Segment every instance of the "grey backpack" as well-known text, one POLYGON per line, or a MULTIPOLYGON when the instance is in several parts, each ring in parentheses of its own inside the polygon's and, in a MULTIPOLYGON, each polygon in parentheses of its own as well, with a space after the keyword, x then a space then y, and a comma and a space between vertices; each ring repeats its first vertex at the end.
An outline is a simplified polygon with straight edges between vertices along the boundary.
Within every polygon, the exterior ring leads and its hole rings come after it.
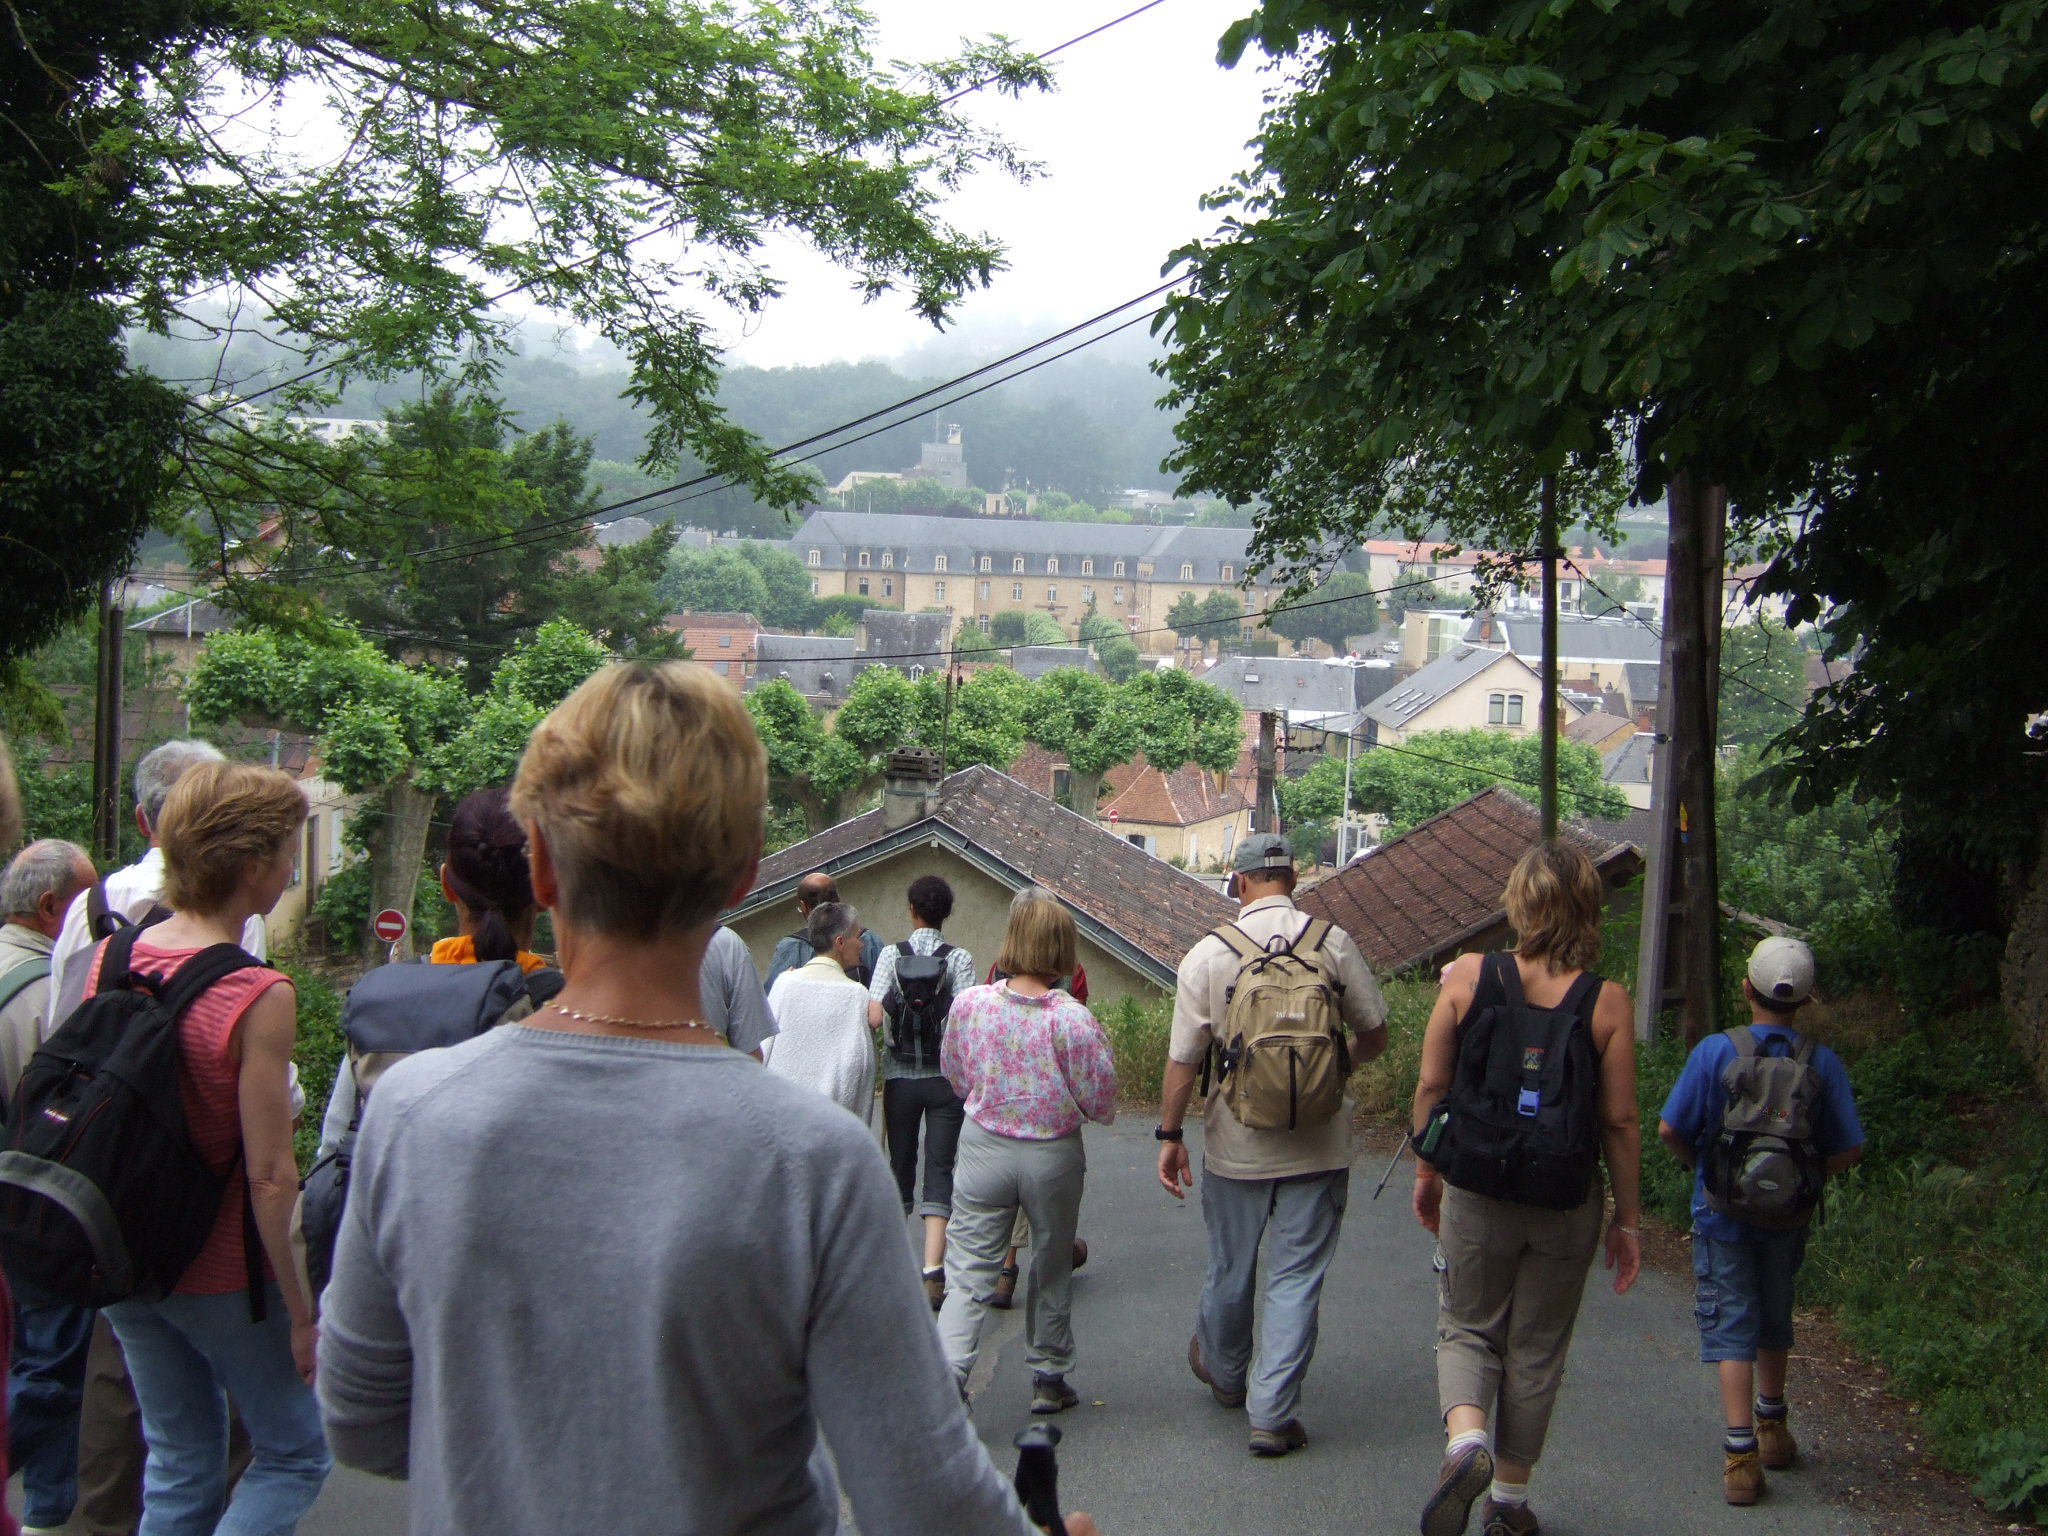
POLYGON ((1747 1025, 1725 1032, 1737 1052, 1721 1075, 1727 1099, 1720 1130, 1703 1157, 1703 1190, 1711 1210, 1766 1229, 1805 1226, 1821 1200, 1826 1164, 1814 1145, 1817 1112, 1825 1091, 1822 1076, 1813 1063, 1814 1041, 1796 1034, 1790 1055, 1763 1054, 1754 1031, 1747 1025))

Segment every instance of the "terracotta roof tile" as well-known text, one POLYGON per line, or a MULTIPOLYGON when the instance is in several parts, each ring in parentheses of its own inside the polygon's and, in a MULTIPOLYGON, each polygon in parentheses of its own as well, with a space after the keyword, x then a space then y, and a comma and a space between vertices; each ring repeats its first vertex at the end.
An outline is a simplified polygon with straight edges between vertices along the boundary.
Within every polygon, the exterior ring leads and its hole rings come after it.
POLYGON ((1189 763, 1169 775, 1147 765, 1126 776, 1126 785, 1099 811, 1102 816, 1116 810, 1120 822, 1164 825, 1187 826, 1244 810, 1251 802, 1235 785, 1219 790, 1211 773, 1189 763))
MULTIPOLYGON (((1540 839, 1540 819, 1533 805, 1497 785, 1467 799, 1384 844, 1301 894, 1297 905, 1344 928, 1377 971, 1392 972, 1416 966, 1454 950, 1464 940, 1503 920, 1502 892, 1514 863, 1540 839)), ((1635 870, 1634 849, 1570 825, 1561 835, 1585 850, 1611 882, 1635 870)))

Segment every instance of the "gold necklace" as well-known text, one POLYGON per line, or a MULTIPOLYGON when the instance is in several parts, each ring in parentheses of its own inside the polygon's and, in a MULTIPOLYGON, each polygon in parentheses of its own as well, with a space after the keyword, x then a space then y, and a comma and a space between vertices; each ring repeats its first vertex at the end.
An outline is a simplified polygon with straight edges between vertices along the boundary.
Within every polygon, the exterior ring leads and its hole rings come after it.
POLYGON ((584 1022, 622 1027, 660 1030, 694 1028, 716 1035, 721 1041, 725 1038, 703 1021, 691 1018, 664 1020, 644 1020, 590 1013, 572 1009, 558 1003, 549 1003, 548 1008, 568 1018, 584 1022))

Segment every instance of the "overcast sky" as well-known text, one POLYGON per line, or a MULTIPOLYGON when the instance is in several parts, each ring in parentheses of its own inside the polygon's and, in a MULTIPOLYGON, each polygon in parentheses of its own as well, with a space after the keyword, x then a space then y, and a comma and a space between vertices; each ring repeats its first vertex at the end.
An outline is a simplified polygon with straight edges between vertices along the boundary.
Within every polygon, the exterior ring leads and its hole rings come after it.
MULTIPOLYGON (((1256 51, 1233 71, 1215 63, 1215 42, 1229 24, 1252 9, 1251 0, 1167 0, 1154 9, 1066 51, 1055 60, 1059 88, 1016 101, 981 92, 961 104, 1045 166, 1044 174, 1026 185, 990 170, 948 203, 951 220, 962 229, 995 231, 1008 247, 1010 269, 960 308, 968 332, 1034 340, 1155 287, 1168 252, 1194 235, 1214 230, 1218 217, 1197 202, 1245 166, 1269 76, 1259 69, 1256 51)), ((863 307, 838 269, 800 250, 783 250, 772 260, 788 291, 745 335, 735 330, 731 355, 738 361, 772 367, 898 354, 931 338, 932 330, 891 299, 863 307)), ((1000 32, 1024 49, 1047 49, 1132 9, 1138 0, 868 0, 879 26, 878 58, 932 58, 954 52, 964 28, 976 36, 1000 32)))

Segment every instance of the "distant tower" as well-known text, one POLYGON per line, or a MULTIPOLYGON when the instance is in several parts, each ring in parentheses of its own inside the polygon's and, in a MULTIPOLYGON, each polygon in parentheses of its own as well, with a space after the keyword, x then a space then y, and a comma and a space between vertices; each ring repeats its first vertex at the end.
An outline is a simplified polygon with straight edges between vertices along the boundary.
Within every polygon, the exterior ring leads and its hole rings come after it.
POLYGON ((916 477, 933 479, 950 489, 966 489, 969 484, 964 458, 961 429, 958 425, 949 423, 936 427, 936 439, 922 443, 920 462, 909 474, 916 477))

